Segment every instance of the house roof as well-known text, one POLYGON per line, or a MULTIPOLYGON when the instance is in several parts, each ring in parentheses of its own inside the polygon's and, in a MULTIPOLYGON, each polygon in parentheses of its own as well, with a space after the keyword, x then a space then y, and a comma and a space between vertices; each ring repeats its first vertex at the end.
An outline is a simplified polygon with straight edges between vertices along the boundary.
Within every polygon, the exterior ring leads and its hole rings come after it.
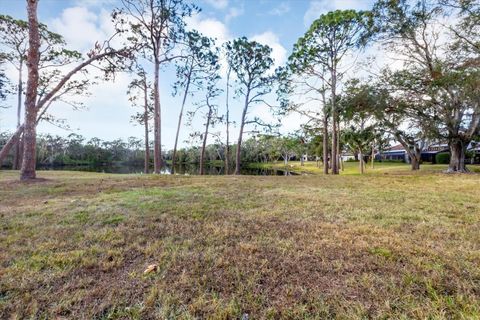
POLYGON ((401 144, 397 144, 397 145, 391 147, 386 150, 387 151, 405 151, 405 149, 401 144))

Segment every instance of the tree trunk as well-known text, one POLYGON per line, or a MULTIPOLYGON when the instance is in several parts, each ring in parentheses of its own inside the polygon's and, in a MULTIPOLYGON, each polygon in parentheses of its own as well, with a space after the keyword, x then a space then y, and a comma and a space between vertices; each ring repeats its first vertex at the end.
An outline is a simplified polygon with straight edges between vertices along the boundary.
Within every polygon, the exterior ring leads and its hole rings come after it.
POLYGON ((225 157, 225 174, 228 175, 229 173, 229 156, 230 152, 229 141, 229 85, 231 69, 230 66, 228 69, 226 83, 226 132, 226 136, 225 157))
POLYGON ((331 75, 331 105, 332 111, 331 109, 332 119, 332 143, 331 158, 332 174, 339 174, 338 166, 337 139, 338 141, 337 122, 336 97, 336 66, 332 66, 331 75))
POLYGON ((145 150, 144 169, 144 173, 147 174, 149 173, 150 151, 149 144, 149 139, 148 116, 148 95, 146 79, 144 79, 144 124, 145 134, 144 132, 145 138, 145 150))
POLYGON ((300 159, 301 165, 302 166, 304 166, 304 155, 302 154, 300 159))
POLYGON ((464 173, 469 172, 465 165, 465 155, 468 144, 460 139, 453 139, 449 142, 450 154, 450 161, 449 166, 447 170, 448 173, 456 173, 454 172, 464 173))
POLYGON ((15 132, 7 141, 6 143, 0 151, 0 168, 5 159, 8 155, 13 146, 14 146, 18 143, 23 132, 24 126, 25 125, 21 125, 15 132))
POLYGON ((207 123, 206 121, 205 129, 202 146, 200 158, 200 175, 204 175, 205 171, 204 170, 204 166, 205 150, 207 141, 209 126, 211 120, 212 110, 212 109, 209 105, 209 110, 207 118, 207 123))
POLYGON ((162 161, 161 156, 161 118, 159 86, 159 74, 160 62, 156 58, 154 69, 154 174, 160 174, 161 172, 162 161))
POLYGON ((374 164, 375 152, 374 147, 375 149, 375 143, 373 143, 372 146, 371 161, 371 169, 374 169, 374 164))
POLYGON ((178 119, 177 129, 176 134, 174 146, 172 160, 172 164, 171 173, 174 174, 174 172, 176 164, 176 159, 177 149, 179 134, 181 126, 184 108, 189 90, 190 83, 191 79, 191 75, 192 69, 190 69, 187 80, 182 103, 181 108, 178 119))
POLYGON ((339 170, 344 171, 343 160, 340 148, 340 123, 337 123, 337 150, 338 166, 339 170))
POLYGON ((420 163, 416 157, 412 157, 410 158, 411 160, 411 169, 412 171, 416 171, 420 169, 420 163))
POLYGON ((36 178, 36 131, 37 109, 36 103, 38 83, 39 79, 38 68, 40 54, 39 52, 40 42, 39 29, 37 17, 37 0, 28 0, 27 5, 29 32, 29 46, 27 60, 28 75, 25 105, 25 123, 23 136, 24 146, 23 158, 20 176, 20 180, 28 180, 36 178))
POLYGON ((235 176, 240 174, 241 164, 241 146, 244 128, 245 123, 245 119, 248 108, 249 94, 251 93, 248 91, 245 98, 245 103, 244 108, 242 114, 240 130, 238 139, 237 143, 236 158, 235 176))
MULTIPOLYGON (((21 123, 22 98, 23 90, 22 72, 23 70, 23 58, 21 58, 20 61, 18 77, 19 77, 18 81, 17 104, 17 129, 20 127, 21 123)), ((15 150, 13 164, 12 170, 17 170, 20 168, 21 158, 21 147, 19 142, 15 146, 15 150)))
POLYGON ((323 124, 323 173, 328 175, 329 171, 329 163, 328 158, 329 154, 328 149, 328 116, 325 111, 324 113, 323 124))
POLYGON ((362 150, 359 150, 359 165, 360 173, 363 174, 364 174, 364 163, 363 154, 362 150))

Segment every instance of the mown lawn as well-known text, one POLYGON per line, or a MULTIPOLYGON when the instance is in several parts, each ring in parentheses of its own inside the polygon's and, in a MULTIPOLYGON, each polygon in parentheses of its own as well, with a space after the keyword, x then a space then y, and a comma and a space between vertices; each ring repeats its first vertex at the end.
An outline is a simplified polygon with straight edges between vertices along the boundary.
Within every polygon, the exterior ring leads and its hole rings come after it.
MULTIPOLYGON (((265 169, 272 169, 285 170, 300 174, 319 175, 323 174, 322 162, 317 163, 313 161, 305 162, 303 166, 301 165, 300 161, 289 161, 287 165, 280 161, 267 163, 252 163, 248 165, 252 168, 265 169)), ((391 172, 399 172, 403 171, 408 172, 410 171, 410 165, 402 162, 374 162, 373 169, 370 162, 365 165, 364 174, 381 174, 391 172)), ((347 161, 343 163, 344 167, 340 171, 340 175, 360 175, 359 162, 347 161)), ((422 172, 438 173, 446 170, 448 166, 446 165, 442 165, 422 164, 421 167, 422 172)), ((480 165, 469 165, 467 166, 470 171, 474 173, 480 173, 480 165)))
POLYGON ((0 318, 81 319, 201 319, 264 318, 303 319, 480 319, 480 175, 447 175, 439 173, 440 167, 412 174, 403 167, 367 175, 262 177, 228 177, 114 175, 76 172, 39 172, 40 182, 20 183, 15 172, 0 172, 0 318), (160 265, 157 273, 144 275, 143 270, 152 262, 160 265))

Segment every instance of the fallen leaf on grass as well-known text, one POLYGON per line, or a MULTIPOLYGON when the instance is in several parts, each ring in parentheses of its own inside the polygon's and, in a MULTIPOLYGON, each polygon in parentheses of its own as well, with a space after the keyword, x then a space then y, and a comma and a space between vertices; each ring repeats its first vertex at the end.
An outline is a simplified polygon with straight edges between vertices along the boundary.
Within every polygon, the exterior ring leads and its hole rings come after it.
POLYGON ((157 272, 158 270, 158 265, 154 264, 149 265, 146 269, 145 268, 144 274, 148 274, 153 272, 157 272))

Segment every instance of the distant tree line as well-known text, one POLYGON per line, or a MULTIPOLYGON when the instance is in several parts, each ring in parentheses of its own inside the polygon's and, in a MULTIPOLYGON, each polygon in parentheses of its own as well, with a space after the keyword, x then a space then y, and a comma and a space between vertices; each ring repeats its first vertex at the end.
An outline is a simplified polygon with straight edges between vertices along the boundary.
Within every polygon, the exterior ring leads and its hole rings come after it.
POLYGON ((111 80, 118 71, 127 72, 135 76, 127 91, 132 103, 139 111, 133 118, 143 126, 144 171, 148 174, 152 155, 153 173, 160 173, 164 160, 183 161, 185 156, 198 147, 178 150, 178 139, 181 129, 194 118, 202 118, 203 128, 191 134, 198 142, 199 164, 214 157, 215 152, 235 174, 239 174, 243 161, 273 159, 275 152, 286 162, 295 155, 308 153, 309 141, 315 141, 318 158, 322 160, 324 173, 338 174, 343 168, 341 153, 347 150, 358 155, 360 172, 364 170, 363 160, 392 141, 400 143, 407 152, 413 171, 420 168, 422 150, 434 141, 448 143, 450 154, 448 172, 468 172, 465 162, 468 144, 480 137, 480 2, 471 0, 377 0, 370 11, 338 10, 320 15, 297 41, 286 64, 275 70, 270 47, 243 37, 220 44, 194 30, 189 30, 185 20, 201 10, 194 2, 179 0, 122 0, 111 14, 115 29, 108 39, 96 42, 92 49, 84 54, 69 49, 62 36, 51 31, 37 19, 38 0, 26 0, 28 20, 24 21, 0 15, 0 30, 4 36, 0 41, 0 102, 12 85, 17 97, 17 120, 24 108, 24 123, 17 122, 17 129, 5 142, 0 152, 0 162, 13 153, 13 168, 20 168, 20 179, 34 179, 39 145, 36 128, 40 120, 65 125, 50 112, 50 106, 61 101, 78 108, 83 107, 75 99, 88 93, 89 87, 98 81, 111 80), (164 67, 176 67, 178 80, 173 85, 175 95, 179 96, 178 120, 172 153, 162 150, 162 109, 159 85, 164 67), (275 132, 280 123, 268 123, 251 113, 253 106, 263 106, 276 115, 297 113, 303 116, 302 133, 278 137, 275 132), (392 55, 391 63, 377 68, 375 62, 362 56, 368 48, 392 55), (4 61, 13 64, 18 72, 18 81, 8 81, 2 71, 4 61), (231 99, 237 99, 242 115, 237 120, 231 117, 231 99), (237 125, 238 132, 236 145, 231 143, 230 136, 233 123, 237 125), (97 78, 87 74, 91 65, 103 73, 97 78), (22 78, 22 70, 27 67, 27 81, 22 78), (217 132, 220 124, 225 128, 225 132, 217 132), (226 97, 223 102, 219 99, 223 91, 226 97))

